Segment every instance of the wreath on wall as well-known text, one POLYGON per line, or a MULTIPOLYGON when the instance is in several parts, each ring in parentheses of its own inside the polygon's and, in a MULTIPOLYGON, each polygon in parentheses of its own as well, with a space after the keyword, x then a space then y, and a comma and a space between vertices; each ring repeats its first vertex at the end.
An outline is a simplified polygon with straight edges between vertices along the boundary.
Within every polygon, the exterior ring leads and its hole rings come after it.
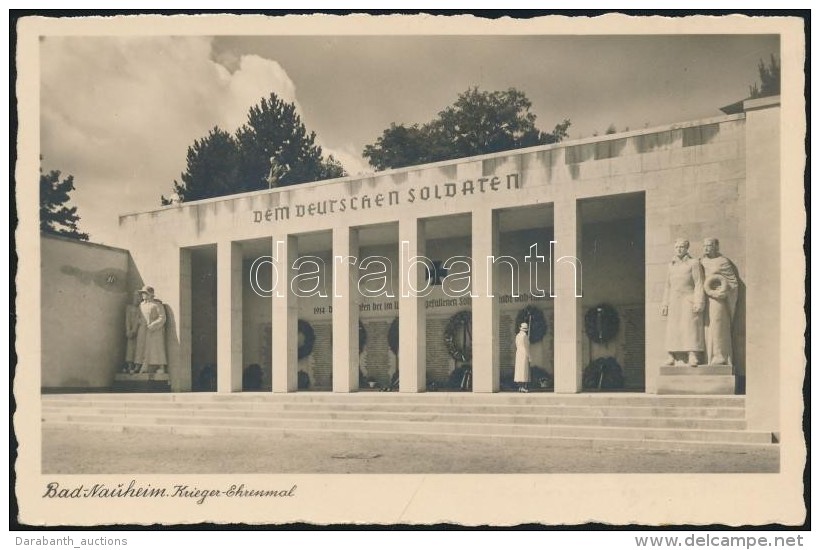
POLYGON ((297 388, 301 390, 310 389, 310 377, 305 371, 299 370, 297 374, 297 388))
POLYGON ((448 354, 457 361, 462 362, 470 361, 472 353, 471 312, 466 310, 455 314, 450 318, 444 333, 444 341, 448 354))
POLYGON ((358 323, 358 331, 359 353, 361 354, 364 350, 367 343, 367 332, 365 327, 361 320, 358 323))
POLYGON ((542 367, 535 365, 530 365, 530 380, 540 388, 543 389, 552 388, 554 383, 552 374, 542 367))
POLYGON ((518 312, 515 323, 515 331, 517 332, 522 322, 527 322, 529 326, 529 339, 530 343, 536 343, 541 341, 545 336, 548 330, 547 322, 543 313, 538 307, 528 305, 518 312))
POLYGON ((399 319, 397 316, 391 323, 390 328, 389 326, 387 337, 388 341, 388 345, 390 349, 394 354, 398 356, 399 348, 399 319))
POLYGON ((298 319, 297 339, 301 340, 301 343, 298 347, 297 355, 299 360, 308 356, 312 353, 316 338, 314 330, 310 323, 302 319, 298 319), (298 338, 300 334, 302 338, 298 338))
POLYGON ((588 309, 585 315, 584 321, 586 334, 591 340, 600 344, 605 343, 611 340, 618 334, 620 321, 617 310, 613 306, 603 303, 588 309))
POLYGON ((448 389, 471 391, 472 389, 472 372, 471 365, 465 364, 453 370, 448 379, 446 386, 448 389))
POLYGON ((590 362, 584 370, 583 374, 582 383, 584 389, 594 390, 607 389, 619 389, 624 387, 624 375, 621 367, 614 357, 601 357, 590 362))

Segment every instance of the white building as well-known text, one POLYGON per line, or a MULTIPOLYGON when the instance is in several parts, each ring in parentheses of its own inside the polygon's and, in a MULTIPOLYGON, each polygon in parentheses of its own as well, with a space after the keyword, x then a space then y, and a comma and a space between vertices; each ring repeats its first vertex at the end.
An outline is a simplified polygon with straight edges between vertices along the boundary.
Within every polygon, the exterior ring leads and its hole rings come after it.
POLYGON ((216 392, 242 392, 243 369, 257 363, 263 371, 262 389, 274 392, 298 392, 298 371, 310 372, 312 391, 359 392, 362 372, 378 387, 388 387, 396 370, 401 393, 450 388, 452 372, 469 363, 473 380, 458 388, 490 394, 507 388, 512 372, 516 318, 524 306, 532 306, 545 318, 547 333, 532 345, 532 362, 548 373, 544 389, 558 393, 584 392, 583 369, 595 358, 614 357, 623 370, 623 391, 650 393, 745 393, 748 429, 779 431, 778 328, 780 324, 779 146, 780 104, 777 97, 745 101, 741 112, 716 118, 446 162, 175 205, 120 216, 119 250, 46 238, 43 247, 43 389, 111 388, 124 349, 123 310, 130 293, 145 284, 153 286, 168 311, 166 334, 170 391, 187 392, 209 386, 208 365, 214 366, 216 392), (736 263, 743 285, 735 322, 735 364, 727 368, 664 367, 666 320, 659 314, 668 267, 677 237, 688 238, 692 256, 701 256, 703 238, 718 237, 722 253, 736 263), (586 313, 602 304, 611 305, 618 316, 618 330, 602 344, 585 331, 586 313), (423 255, 451 270, 424 298, 405 292, 408 281, 419 289, 426 284, 428 270, 408 259, 423 255), (273 269, 280 292, 291 283, 320 294, 307 297, 284 291, 271 297, 259 296, 271 288, 273 269), (79 309, 86 320, 82 327, 59 312, 79 309), (470 334, 466 335, 456 315, 471 312, 470 334), (393 296, 365 296, 385 283, 393 296), (519 289, 516 294, 510 266, 517 264, 519 289), (487 257, 508 257, 488 268, 487 257), (379 262, 388 267, 384 278, 378 277, 379 262), (356 256, 354 265, 333 258, 356 256), (468 358, 457 355, 468 343, 468 358), (559 256, 578 258, 580 266, 559 256), (93 274, 84 281, 80 269, 93 274), (444 265, 452 257, 463 262, 444 265))

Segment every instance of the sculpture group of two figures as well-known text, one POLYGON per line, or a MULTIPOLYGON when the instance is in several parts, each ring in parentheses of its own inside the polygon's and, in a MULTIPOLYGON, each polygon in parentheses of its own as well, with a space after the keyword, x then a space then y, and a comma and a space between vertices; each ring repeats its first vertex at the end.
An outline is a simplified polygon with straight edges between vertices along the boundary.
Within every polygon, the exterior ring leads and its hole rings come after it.
POLYGON ((718 239, 708 238, 703 241, 703 258, 697 259, 689 255, 689 241, 679 238, 675 243, 675 256, 669 264, 661 314, 667 318, 666 347, 668 354, 665 365, 685 364, 696 367, 700 362, 700 356, 704 355, 708 365, 733 365, 732 324, 737 304, 740 281, 736 268, 732 262, 720 253, 718 239))
POLYGON ((126 356, 124 370, 128 373, 145 373, 156 372, 161 374, 166 373, 167 359, 165 345, 165 333, 166 317, 165 306, 155 297, 153 287, 145 286, 134 293, 133 302, 126 307, 126 356))

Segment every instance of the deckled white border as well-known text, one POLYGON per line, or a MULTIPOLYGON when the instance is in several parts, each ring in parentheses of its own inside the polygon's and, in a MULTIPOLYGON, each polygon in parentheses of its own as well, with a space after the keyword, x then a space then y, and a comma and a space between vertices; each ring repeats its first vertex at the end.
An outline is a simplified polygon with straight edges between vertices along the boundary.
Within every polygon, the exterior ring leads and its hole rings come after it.
MULTIPOLYGON (((425 524, 441 522, 501 525, 526 523, 573 524, 594 521, 619 524, 799 524, 803 522, 802 471, 805 452, 801 428, 803 356, 802 265, 804 133, 802 20, 737 16, 673 18, 653 17, 634 18, 613 14, 595 18, 552 17, 524 20, 475 18, 470 16, 238 16, 124 16, 109 18, 59 19, 34 18, 20 21, 18 28, 19 161, 16 167, 19 253, 17 351, 19 355, 15 392, 19 409, 14 419, 16 434, 20 440, 17 494, 22 522, 32 524, 186 523, 203 521, 255 523, 350 523, 425 524), (577 34, 780 33, 783 77, 781 182, 783 190, 781 235, 783 246, 782 308, 781 363, 781 385, 782 453, 780 474, 733 474, 413 475, 285 475, 133 476, 140 480, 211 485, 240 480, 250 485, 300 485, 300 498, 283 505, 217 501, 200 506, 181 506, 169 499, 152 502, 150 506, 134 506, 133 502, 44 500, 40 497, 46 480, 41 474, 39 371, 39 286, 20 282, 40 280, 36 185, 22 185, 35 180, 39 164, 39 85, 38 36, 44 34, 76 35, 159 34, 339 34, 478 34, 577 34)), ((72 483, 121 481, 122 476, 48 476, 48 480, 70 479, 72 483)))

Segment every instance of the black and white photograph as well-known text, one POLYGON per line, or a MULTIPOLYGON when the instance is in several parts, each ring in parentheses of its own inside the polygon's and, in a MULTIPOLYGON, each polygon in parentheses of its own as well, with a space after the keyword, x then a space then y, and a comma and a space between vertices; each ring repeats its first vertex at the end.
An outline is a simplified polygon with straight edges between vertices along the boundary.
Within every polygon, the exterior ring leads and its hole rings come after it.
POLYGON ((556 525, 596 522, 634 524, 800 525, 805 519, 802 482, 807 451, 802 426, 805 356, 803 171, 805 167, 804 40, 802 20, 785 17, 643 17, 612 14, 596 18, 485 19, 467 16, 207 16, 29 17, 18 21, 17 305, 15 398, 16 472, 21 521, 41 525, 226 523, 556 525))

